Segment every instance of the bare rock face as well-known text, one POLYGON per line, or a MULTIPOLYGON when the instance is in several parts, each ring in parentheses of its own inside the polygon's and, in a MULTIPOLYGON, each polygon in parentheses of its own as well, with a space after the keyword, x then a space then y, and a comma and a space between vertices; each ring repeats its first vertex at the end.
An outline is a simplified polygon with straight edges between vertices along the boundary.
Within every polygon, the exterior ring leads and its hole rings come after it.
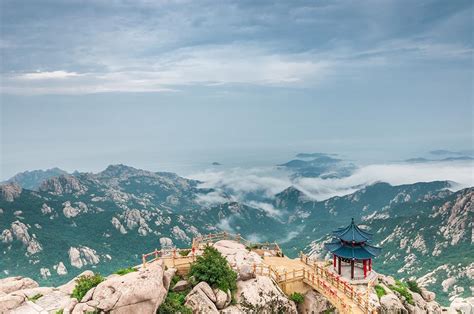
POLYGON ((178 292, 184 291, 190 287, 191 285, 188 281, 184 280, 181 280, 177 282, 172 289, 173 291, 178 292))
POLYGON ((254 264, 258 264, 262 263, 262 259, 257 253, 248 251, 243 244, 228 240, 223 240, 216 242, 213 246, 226 258, 228 262, 235 270, 239 271, 244 265, 251 266, 254 264))
POLYGON ((0 292, 2 292, 6 294, 16 291, 31 288, 35 288, 39 286, 37 282, 29 278, 25 277, 17 276, 19 277, 9 277, 4 279, 0 279, 0 292))
POLYGON ((8 229, 5 229, 0 236, 0 241, 1 239, 2 243, 11 243, 13 240, 13 236, 12 232, 8 229))
POLYGON ((9 313, 14 309, 18 308, 25 301, 25 297, 20 295, 16 295, 8 294, 9 295, 0 296, 0 313, 9 313))
POLYGON ((55 265, 55 268, 58 275, 66 275, 68 272, 66 267, 65 266, 63 262, 59 262, 58 265, 55 265))
POLYGON ((122 234, 126 234, 127 232, 126 230, 119 220, 115 217, 113 217, 111 221, 111 222, 115 229, 116 229, 122 234))
POLYGON ((329 310, 333 307, 327 298, 326 298, 319 293, 313 290, 310 290, 305 294, 303 303, 298 305, 298 313, 306 314, 319 313, 323 313, 329 310))
POLYGON ((157 261, 150 264, 136 272, 129 273, 122 276, 114 276, 107 279, 96 287, 88 301, 78 303, 74 308, 73 313, 79 313, 79 311, 84 311, 97 310, 112 313, 155 313, 159 306, 165 299, 167 292, 164 285, 164 267, 162 261, 157 261))
POLYGON ((277 288, 269 277, 263 276, 258 276, 254 279, 245 281, 238 281, 237 286, 238 290, 236 296, 239 304, 238 306, 245 312, 251 311, 256 313, 265 312, 271 313, 275 312, 292 313, 297 313, 296 305, 291 301, 277 288))
POLYGON ((53 177, 45 181, 40 185, 39 190, 44 192, 48 192, 55 195, 71 194, 74 193, 80 195, 87 191, 87 187, 81 184, 79 180, 75 177, 70 175, 62 175, 57 177, 53 177))
POLYGON ((421 295, 425 301, 430 302, 434 300, 436 296, 437 295, 433 292, 429 291, 425 288, 421 288, 421 295))
POLYGON ((0 185, 0 197, 6 201, 9 202, 13 202, 16 198, 20 196, 22 189, 17 183, 6 183, 8 184, 4 184, 0 185))
POLYGON ((101 261, 95 250, 85 246, 81 246, 77 248, 73 247, 69 248, 69 253, 70 263, 73 267, 80 268, 81 268, 86 265, 92 265, 97 264, 101 261))
POLYGON ((54 210, 50 207, 45 203, 44 203, 41 208, 41 211, 43 215, 51 214, 53 211, 54 210))
POLYGON ((474 297, 469 297, 471 298, 455 298, 452 302, 449 308, 450 312, 457 313, 461 312, 463 314, 470 314, 474 313, 474 297))
POLYGON ((184 305, 192 309, 193 313, 215 313, 215 314, 219 313, 216 306, 214 302, 216 301, 216 297, 210 286, 206 282, 201 282, 193 288, 193 289, 186 297, 186 301, 184 305))
POLYGON ((380 298, 381 312, 384 313, 395 313, 408 314, 408 312, 403 305, 399 298, 393 293, 388 293, 380 298))
POLYGON ((32 255, 42 251, 42 247, 36 239, 34 233, 31 237, 28 231, 28 226, 18 220, 11 224, 11 231, 5 230, 2 233, 2 242, 8 243, 8 240, 10 243, 13 239, 12 235, 14 235, 16 239, 22 242, 26 247, 28 255, 32 255))

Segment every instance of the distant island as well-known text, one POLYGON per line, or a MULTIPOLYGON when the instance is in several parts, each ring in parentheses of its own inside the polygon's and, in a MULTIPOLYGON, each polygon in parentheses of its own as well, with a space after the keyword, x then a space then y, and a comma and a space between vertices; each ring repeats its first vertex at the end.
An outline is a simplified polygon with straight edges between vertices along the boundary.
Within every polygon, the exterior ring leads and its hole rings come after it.
POLYGON ((212 162, 212 165, 215 166, 221 166, 222 164, 218 162, 212 162))

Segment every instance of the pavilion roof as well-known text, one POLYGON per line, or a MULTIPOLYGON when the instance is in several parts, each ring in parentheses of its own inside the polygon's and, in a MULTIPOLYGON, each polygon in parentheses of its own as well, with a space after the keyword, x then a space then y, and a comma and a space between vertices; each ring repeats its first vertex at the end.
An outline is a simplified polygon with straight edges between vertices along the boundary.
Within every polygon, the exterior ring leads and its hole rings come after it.
POLYGON ((334 238, 332 242, 326 243, 324 245, 326 249, 337 256, 344 258, 361 260, 365 259, 369 259, 378 256, 381 252, 381 248, 373 246, 367 243, 363 245, 359 246, 353 246, 349 244, 343 242, 336 238, 334 238))
POLYGON ((338 230, 333 231, 333 236, 347 242, 359 242, 357 243, 363 242, 370 241, 372 237, 372 234, 359 228, 354 222, 354 220, 352 217, 352 221, 350 225, 346 227, 337 229, 338 230))

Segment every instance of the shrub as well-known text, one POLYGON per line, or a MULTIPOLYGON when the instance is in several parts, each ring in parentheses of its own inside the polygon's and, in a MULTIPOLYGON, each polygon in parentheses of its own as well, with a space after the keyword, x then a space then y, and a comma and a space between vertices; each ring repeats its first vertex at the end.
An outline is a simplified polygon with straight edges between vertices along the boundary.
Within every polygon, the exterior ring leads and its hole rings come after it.
POLYGON ((290 300, 294 301, 295 303, 300 304, 304 302, 304 297, 301 293, 295 292, 294 293, 290 295, 290 300))
POLYGON ((95 287, 100 283, 105 280, 100 274, 95 274, 92 276, 81 276, 77 279, 76 280, 76 285, 73 291, 71 296, 76 299, 80 301, 84 296, 91 288, 95 287))
POLYGON ((61 309, 57 311, 56 310, 55 314, 63 314, 64 310, 62 309, 61 309))
POLYGON ((414 303, 413 298, 411 294, 408 290, 406 285, 403 283, 397 280, 395 285, 390 285, 389 288, 394 291, 398 292, 400 295, 404 297, 409 304, 414 305, 414 303))
POLYGON ((159 314, 172 314, 176 313, 187 314, 192 314, 192 310, 184 305, 186 295, 189 291, 179 292, 174 292, 170 291, 167 296, 164 302, 160 306, 157 312, 159 314))
POLYGON ((116 271, 115 274, 122 275, 124 275, 132 272, 136 272, 138 270, 132 267, 127 267, 129 268, 123 268, 116 271))
POLYGON ((191 250, 187 249, 185 250, 180 250, 179 253, 181 256, 188 256, 188 254, 189 254, 191 250))
POLYGON ((203 281, 208 283, 211 287, 220 289, 224 291, 230 290, 231 292, 235 292, 237 288, 236 283, 237 275, 228 264, 226 259, 221 255, 219 251, 212 247, 207 246, 204 251, 203 255, 198 257, 196 261, 191 266, 189 276, 193 276, 197 282, 203 281))
POLYGON ((412 280, 407 281, 406 283, 408 287, 408 289, 409 289, 413 292, 421 294, 421 290, 418 285, 416 281, 412 280))
POLYGON ((383 296, 386 295, 386 292, 384 288, 380 285, 376 285, 374 288, 377 295, 379 299, 383 296))
POLYGON ((37 294, 33 296, 28 298, 28 300, 32 302, 35 302, 44 295, 40 294, 37 294))

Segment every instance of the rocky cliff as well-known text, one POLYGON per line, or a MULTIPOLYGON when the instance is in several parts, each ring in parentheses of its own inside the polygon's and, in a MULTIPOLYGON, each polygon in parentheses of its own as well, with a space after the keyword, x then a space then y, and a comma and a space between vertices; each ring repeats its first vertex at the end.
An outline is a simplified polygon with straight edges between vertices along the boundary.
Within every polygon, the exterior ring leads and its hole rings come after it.
MULTIPOLYGON (((289 299, 269 277, 254 275, 251 265, 261 262, 263 257, 235 241, 222 240, 213 245, 237 272, 237 290, 233 296, 230 291, 223 291, 213 287, 205 281, 197 282, 191 277, 175 277, 176 269, 165 267, 162 260, 150 263, 144 268, 138 267, 125 273, 110 275, 95 286, 87 290, 80 300, 74 297, 73 292, 77 285, 76 280, 82 276, 94 276, 93 272, 87 271, 60 287, 40 287, 37 282, 29 278, 15 277, 0 279, 0 313, 37 313, 62 311, 64 313, 85 313, 89 312, 122 313, 160 313, 160 306, 169 306, 165 301, 171 295, 182 295, 184 304, 180 311, 198 313, 325 313, 334 311, 334 307, 324 296, 313 290, 309 290, 297 303, 289 299)), ((371 301, 380 313, 473 313, 473 300, 457 300, 448 308, 442 308, 435 300, 435 294, 425 289, 415 292, 398 288, 400 283, 389 276, 380 275, 378 283, 371 295, 371 301)), ((198 256, 203 252, 197 250, 198 256)))

